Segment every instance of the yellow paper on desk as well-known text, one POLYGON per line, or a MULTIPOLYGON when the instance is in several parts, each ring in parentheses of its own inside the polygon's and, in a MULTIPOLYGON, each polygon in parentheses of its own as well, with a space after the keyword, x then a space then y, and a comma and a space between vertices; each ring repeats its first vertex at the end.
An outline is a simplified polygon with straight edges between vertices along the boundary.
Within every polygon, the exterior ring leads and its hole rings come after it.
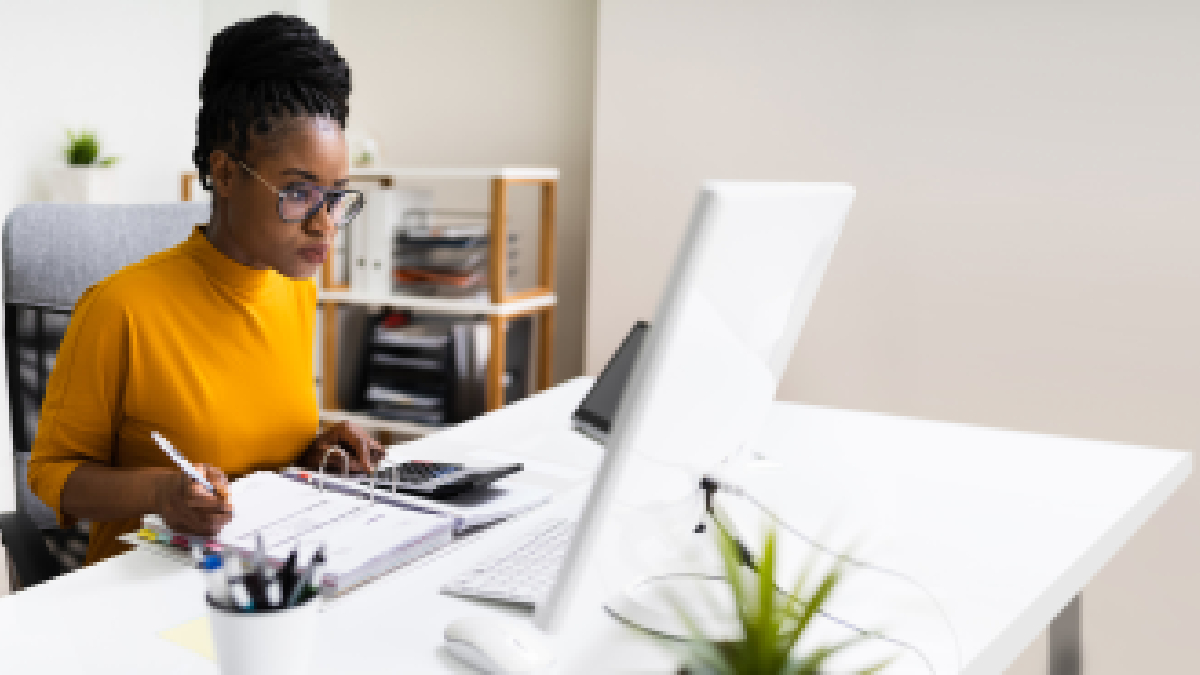
POLYGON ((208 616, 203 616, 158 633, 162 638, 186 648, 210 660, 215 662, 216 658, 211 638, 211 631, 208 616))

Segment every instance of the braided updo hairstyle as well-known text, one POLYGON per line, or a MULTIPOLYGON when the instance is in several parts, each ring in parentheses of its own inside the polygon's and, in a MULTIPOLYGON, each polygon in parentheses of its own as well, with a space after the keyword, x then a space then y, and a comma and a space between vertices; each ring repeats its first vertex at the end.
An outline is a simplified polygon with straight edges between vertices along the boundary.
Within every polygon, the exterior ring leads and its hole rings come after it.
POLYGON ((197 143, 192 155, 204 190, 212 190, 209 157, 214 150, 223 149, 237 159, 245 156, 248 131, 252 131, 270 145, 286 132, 288 122, 298 117, 328 117, 345 129, 351 85, 349 68, 334 46, 311 25, 299 17, 273 13, 230 25, 214 36, 200 85, 201 108, 197 119, 197 143))

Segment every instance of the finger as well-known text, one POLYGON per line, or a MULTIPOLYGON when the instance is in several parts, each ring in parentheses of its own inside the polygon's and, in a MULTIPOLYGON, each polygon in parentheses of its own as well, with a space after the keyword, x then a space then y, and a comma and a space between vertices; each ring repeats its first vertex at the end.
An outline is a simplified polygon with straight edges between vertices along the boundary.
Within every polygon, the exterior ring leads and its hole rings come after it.
POLYGON ((376 465, 384 459, 386 455, 386 449, 378 442, 371 438, 371 455, 373 460, 373 464, 376 465))
POLYGON ((203 519, 198 517, 195 512, 184 509, 176 516, 174 529, 178 532, 186 534, 207 534, 207 526, 203 519))
POLYGON ((204 520, 204 525, 206 533, 210 536, 216 536, 226 524, 231 520, 229 514, 219 513, 207 516, 204 520))
POLYGON ((184 499, 185 503, 197 500, 211 497, 211 493, 201 484, 189 479, 187 484, 184 489, 184 499))
POLYGON ((205 476, 214 489, 214 494, 221 499, 226 502, 230 501, 229 484, 226 475, 219 467, 206 465, 200 465, 205 476))
POLYGON ((352 447, 352 454, 357 461, 363 465, 369 470, 375 465, 374 456, 375 448, 377 444, 370 435, 353 425, 347 424, 347 431, 350 436, 349 440, 352 447))
POLYGON ((353 458, 350 461, 349 473, 365 474, 370 472, 371 468, 357 459, 353 458))
MULTIPOLYGON (((326 430, 331 442, 339 445, 357 462, 364 465, 372 465, 370 451, 371 438, 356 425, 345 421, 339 421, 326 430)), ((350 467, 354 468, 356 462, 351 462, 350 467)))
POLYGON ((368 460, 367 450, 361 436, 357 435, 352 431, 346 430, 346 436, 340 439, 342 448, 349 457, 349 464, 353 471, 361 471, 363 466, 371 463, 368 460))
POLYGON ((224 485, 228 483, 227 478, 223 471, 218 467, 206 464, 200 464, 196 466, 209 483, 215 486, 219 484, 224 485))
POLYGON ((199 534, 207 536, 213 536, 232 518, 228 505, 218 502, 215 508, 202 507, 181 509, 178 515, 187 532, 194 534, 199 534))
POLYGON ((231 511, 232 507, 231 503, 217 495, 205 494, 198 496, 189 496, 183 503, 186 509, 203 512, 224 512, 231 511))
POLYGON ((188 509, 204 511, 225 511, 231 509, 231 503, 218 492, 210 492, 200 484, 193 484, 183 498, 182 503, 188 509))
POLYGON ((217 496, 205 494, 205 495, 188 496, 184 502, 184 507, 197 512, 210 513, 217 513, 226 512, 232 508, 228 502, 217 496))

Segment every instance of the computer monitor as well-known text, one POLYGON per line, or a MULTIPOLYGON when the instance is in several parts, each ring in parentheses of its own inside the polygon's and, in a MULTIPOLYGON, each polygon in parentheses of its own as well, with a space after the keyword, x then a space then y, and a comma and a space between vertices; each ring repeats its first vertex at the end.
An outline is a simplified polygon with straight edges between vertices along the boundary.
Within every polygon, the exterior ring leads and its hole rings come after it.
POLYGON ((601 442, 606 450, 557 579, 546 601, 537 607, 535 621, 542 630, 556 632, 562 625, 593 559, 596 543, 609 537, 602 531, 610 521, 615 497, 633 474, 625 469, 631 457, 642 457, 689 471, 696 479, 750 442, 762 426, 831 256, 855 192, 848 184, 711 181, 705 182, 651 324, 633 330, 574 415, 574 428, 601 442))

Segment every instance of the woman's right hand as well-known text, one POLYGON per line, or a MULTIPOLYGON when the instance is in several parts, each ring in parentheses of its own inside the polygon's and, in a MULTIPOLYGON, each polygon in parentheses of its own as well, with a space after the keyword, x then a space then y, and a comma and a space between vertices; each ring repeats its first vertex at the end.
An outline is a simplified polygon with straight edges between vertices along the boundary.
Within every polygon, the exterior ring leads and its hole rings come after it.
POLYGON ((214 537, 232 517, 232 506, 228 499, 228 482, 220 468, 198 463, 196 467, 216 489, 216 494, 210 494, 205 487, 182 472, 169 472, 161 475, 156 498, 157 513, 162 517, 166 525, 174 532, 214 537))

